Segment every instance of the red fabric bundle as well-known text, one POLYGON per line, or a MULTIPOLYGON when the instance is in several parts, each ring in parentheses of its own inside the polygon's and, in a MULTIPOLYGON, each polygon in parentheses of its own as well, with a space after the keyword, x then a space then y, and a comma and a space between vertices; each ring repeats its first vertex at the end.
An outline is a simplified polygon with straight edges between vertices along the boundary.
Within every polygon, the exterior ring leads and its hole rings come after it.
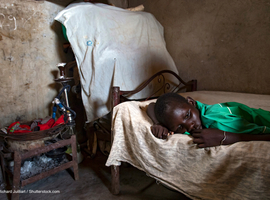
POLYGON ((7 131, 11 134, 20 133, 26 133, 31 132, 31 130, 30 126, 26 125, 21 125, 19 121, 13 123, 8 127, 7 131))
POLYGON ((11 134, 19 134, 32 132, 33 131, 31 130, 37 131, 46 130, 61 124, 63 124, 67 123, 67 117, 66 115, 62 115, 57 119, 56 123, 54 119, 50 118, 46 123, 36 122, 36 126, 32 128, 32 130, 30 126, 24 124, 20 124, 20 122, 18 121, 11 123, 7 129, 8 133, 11 134))

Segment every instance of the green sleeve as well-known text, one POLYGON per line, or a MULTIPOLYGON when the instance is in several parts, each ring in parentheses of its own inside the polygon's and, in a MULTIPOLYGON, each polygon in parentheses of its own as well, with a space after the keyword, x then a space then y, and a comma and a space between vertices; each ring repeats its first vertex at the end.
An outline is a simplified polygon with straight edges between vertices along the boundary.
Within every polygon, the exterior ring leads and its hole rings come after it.
POLYGON ((197 102, 197 106, 201 113, 201 118, 203 126, 207 128, 216 128, 220 130, 229 132, 238 133, 248 133, 253 134, 270 133, 269 127, 265 126, 266 121, 258 120, 261 116, 261 114, 268 114, 268 117, 270 117, 270 111, 263 111, 267 113, 257 113, 262 111, 258 109, 253 109, 241 104, 234 102, 210 105, 204 104, 197 102))

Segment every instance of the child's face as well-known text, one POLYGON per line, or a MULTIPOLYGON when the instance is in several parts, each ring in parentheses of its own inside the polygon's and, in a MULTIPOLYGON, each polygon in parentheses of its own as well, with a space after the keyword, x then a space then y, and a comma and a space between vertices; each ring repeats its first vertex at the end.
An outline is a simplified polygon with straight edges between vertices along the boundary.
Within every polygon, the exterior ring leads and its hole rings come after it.
POLYGON ((178 133, 190 132, 195 129, 202 129, 200 114, 199 110, 196 107, 196 101, 189 97, 187 98, 188 102, 189 103, 180 104, 176 102, 167 110, 166 115, 166 122, 165 126, 171 131, 178 133))

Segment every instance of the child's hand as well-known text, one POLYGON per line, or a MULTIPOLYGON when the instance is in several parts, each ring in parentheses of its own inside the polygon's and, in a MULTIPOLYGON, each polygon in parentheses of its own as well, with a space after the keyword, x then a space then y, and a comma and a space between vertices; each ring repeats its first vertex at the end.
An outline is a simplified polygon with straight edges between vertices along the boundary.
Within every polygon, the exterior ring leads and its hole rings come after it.
MULTIPOLYGON (((211 147, 215 146, 219 146, 224 137, 224 131, 222 131, 218 129, 213 129, 209 128, 207 129, 196 129, 191 132, 191 134, 193 137, 193 142, 200 148, 211 147)), ((227 141, 226 142, 227 144, 227 141)))
POLYGON ((173 134, 173 132, 169 132, 168 129, 160 125, 153 125, 152 127, 151 125, 151 130, 153 135, 158 138, 161 139, 166 139, 168 136, 173 134))

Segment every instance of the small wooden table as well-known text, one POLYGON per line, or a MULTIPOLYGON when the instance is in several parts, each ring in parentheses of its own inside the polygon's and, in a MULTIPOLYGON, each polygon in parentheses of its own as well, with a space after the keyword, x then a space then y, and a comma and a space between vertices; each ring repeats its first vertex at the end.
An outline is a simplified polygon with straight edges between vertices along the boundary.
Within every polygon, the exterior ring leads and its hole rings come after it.
POLYGON ((11 199, 14 200, 19 200, 19 193, 14 193, 14 191, 18 191, 20 188, 25 186, 26 185, 54 174, 60 171, 73 167, 74 177, 75 180, 79 180, 78 169, 77 154, 76 135, 72 135, 69 139, 61 140, 55 143, 51 144, 47 146, 41 147, 28 151, 24 152, 18 151, 14 151, 10 153, 4 153, 2 149, 0 152, 1 162, 3 175, 3 179, 5 179, 5 174, 8 173, 8 174, 13 176, 12 191, 11 199), (63 147, 68 145, 71 145, 72 149, 72 160, 66 163, 60 165, 52 169, 31 177, 24 180, 20 181, 21 171, 20 173, 21 165, 22 161, 28 158, 40 155, 49 151, 63 147), (14 162, 14 171, 12 175, 12 173, 7 167, 5 164, 5 158, 13 158, 14 162))

